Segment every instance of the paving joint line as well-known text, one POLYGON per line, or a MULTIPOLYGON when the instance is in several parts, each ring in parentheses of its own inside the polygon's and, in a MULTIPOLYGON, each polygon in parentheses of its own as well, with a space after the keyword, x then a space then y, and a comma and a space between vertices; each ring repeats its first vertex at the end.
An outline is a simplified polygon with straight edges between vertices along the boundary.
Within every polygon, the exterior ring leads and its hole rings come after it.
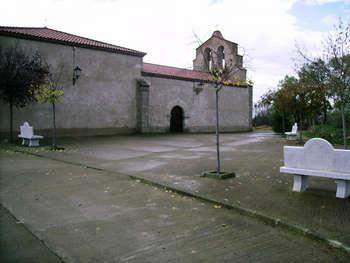
POLYGON ((61 256, 53 250, 48 245, 45 241, 35 234, 27 225, 23 223, 19 220, 15 216, 10 210, 1 203, 0 202, 0 206, 9 214, 11 218, 15 220, 16 224, 19 224, 23 226, 25 230, 26 230, 37 240, 46 248, 47 248, 50 253, 57 257, 60 262, 65 262, 61 256))

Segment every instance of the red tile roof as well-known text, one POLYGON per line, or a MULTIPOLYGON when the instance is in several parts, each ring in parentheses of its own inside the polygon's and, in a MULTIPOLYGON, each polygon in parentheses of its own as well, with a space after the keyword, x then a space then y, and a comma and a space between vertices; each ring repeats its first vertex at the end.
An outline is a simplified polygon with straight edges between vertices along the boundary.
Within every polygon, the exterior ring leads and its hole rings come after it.
POLYGON ((186 69, 167 66, 148 63, 144 63, 143 65, 143 69, 142 74, 145 76, 152 76, 179 79, 196 81, 200 81, 209 82, 211 77, 209 73, 205 72, 186 69))
MULTIPOLYGON (((183 80, 196 81, 208 83, 212 82, 210 73, 206 72, 199 71, 181 68, 174 67, 155 64, 147 63, 143 63, 143 67, 142 74, 144 76, 157 77, 183 80)), ((228 86, 242 87, 246 88, 247 87, 253 87, 248 84, 240 84, 224 84, 228 86)))
POLYGON ((0 35, 10 36, 20 38, 42 41, 55 43, 74 46, 93 49, 101 50, 116 53, 120 53, 135 56, 143 57, 146 53, 114 45, 75 35, 52 29, 45 27, 8 27, 0 26, 0 35))

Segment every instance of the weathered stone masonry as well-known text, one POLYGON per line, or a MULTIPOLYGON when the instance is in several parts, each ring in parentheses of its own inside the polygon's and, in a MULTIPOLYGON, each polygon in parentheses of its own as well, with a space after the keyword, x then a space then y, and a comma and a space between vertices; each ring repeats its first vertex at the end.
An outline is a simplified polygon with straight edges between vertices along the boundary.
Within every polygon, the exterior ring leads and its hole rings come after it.
MULTIPOLYGON (((183 111, 182 124, 184 132, 213 132, 215 123, 215 97, 214 88, 205 69, 197 70, 189 70, 151 64, 143 63, 144 53, 92 40, 45 28, 46 32, 58 32, 72 37, 72 41, 68 42, 35 35, 44 28, 34 28, 28 33, 25 27, 18 33, 18 28, 0 27, 0 44, 3 48, 16 45, 29 53, 39 52, 53 69, 62 64, 65 72, 62 82, 65 92, 64 100, 57 105, 57 124, 59 135, 81 135, 114 134, 141 132, 168 132, 170 128, 170 121, 175 118, 170 114, 175 106, 179 106, 183 111), (73 87, 72 83, 72 70, 77 64, 82 70, 82 75, 73 87), (73 51, 75 58, 73 63, 73 51)), ((220 122, 221 130, 226 132, 241 131, 251 130, 252 99, 252 87, 245 87, 227 86, 220 94, 220 122)), ((14 128, 18 130, 20 124, 27 121, 34 126, 36 131, 49 136, 51 127, 51 109, 49 105, 33 103, 24 108, 14 111, 14 128)), ((216 33, 198 49, 224 47, 225 57, 229 64, 233 56, 239 63, 243 63, 235 51, 237 45, 225 39, 216 33)), ((8 105, 0 104, 0 132, 8 132, 9 120, 9 114, 8 105)), ((204 54, 197 49, 197 55, 194 61, 194 68, 198 69, 204 54)), ((236 72, 235 79, 245 80, 245 68, 236 72)))

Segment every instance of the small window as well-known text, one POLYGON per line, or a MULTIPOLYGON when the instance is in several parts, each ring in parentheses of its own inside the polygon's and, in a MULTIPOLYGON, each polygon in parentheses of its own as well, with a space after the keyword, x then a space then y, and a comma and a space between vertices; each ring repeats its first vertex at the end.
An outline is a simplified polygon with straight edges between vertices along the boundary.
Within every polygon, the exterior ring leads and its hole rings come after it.
POLYGON ((219 46, 217 52, 218 66, 223 69, 223 67, 224 69, 226 65, 225 64, 225 55, 224 48, 223 46, 219 46))
POLYGON ((207 70, 208 70, 209 72, 212 67, 213 66, 212 61, 212 52, 210 48, 206 48, 204 54, 205 65, 207 70))

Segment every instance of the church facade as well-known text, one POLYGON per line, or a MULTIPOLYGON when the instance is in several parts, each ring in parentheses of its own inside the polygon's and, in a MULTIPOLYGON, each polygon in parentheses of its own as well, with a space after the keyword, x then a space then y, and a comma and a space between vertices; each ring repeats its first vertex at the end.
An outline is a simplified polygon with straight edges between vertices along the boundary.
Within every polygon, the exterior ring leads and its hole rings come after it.
MULTIPOLYGON (((224 132, 249 131, 252 127, 252 86, 246 84, 246 71, 243 67, 243 58, 237 53, 237 44, 225 39, 219 31, 215 31, 211 37, 197 48, 192 70, 147 63, 142 60, 146 54, 142 52, 90 39, 47 28, 0 27, 0 48, 15 46, 30 54, 39 53, 48 64, 52 72, 60 72, 60 83, 65 93, 64 97, 56 107, 56 120, 59 135, 91 135, 166 132, 215 132, 215 89, 209 71, 210 63, 230 64, 236 67, 231 76, 232 82, 220 91, 219 109, 220 113, 220 129, 224 132), (73 84, 72 77, 75 67, 81 68, 81 76, 73 84)), ((14 110, 14 128, 19 129, 20 124, 26 121, 33 125, 38 134, 50 135, 52 113, 50 105, 44 104, 32 103, 26 107, 14 110)), ((9 132, 9 107, 0 101, 0 133, 9 132)))

